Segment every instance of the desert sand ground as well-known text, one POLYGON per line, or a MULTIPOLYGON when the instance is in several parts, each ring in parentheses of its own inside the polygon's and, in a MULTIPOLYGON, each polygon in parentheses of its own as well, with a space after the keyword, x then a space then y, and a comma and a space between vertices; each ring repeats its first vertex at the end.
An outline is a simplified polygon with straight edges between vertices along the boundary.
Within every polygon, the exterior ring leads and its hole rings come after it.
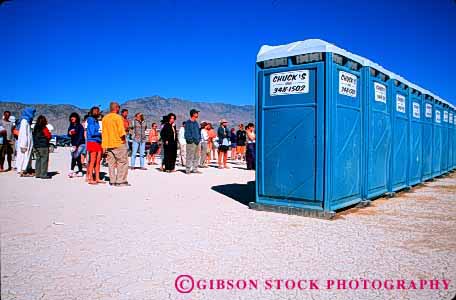
MULTIPOLYGON (((233 165, 230 170, 203 169, 204 174, 188 176, 181 172, 166 174, 149 167, 148 171, 137 170, 129 173, 131 187, 117 188, 106 185, 88 186, 82 178, 67 179, 69 153, 60 147, 51 157, 50 171, 60 172, 51 180, 20 178, 11 172, 0 174, 1 198, 1 299, 19 300, 38 299, 134 299, 209 300, 260 299, 264 300, 297 299, 450 299, 456 294, 456 174, 427 183, 391 199, 378 199, 368 208, 346 210, 331 221, 250 210, 246 204, 253 200, 254 172, 245 170, 243 165, 233 165), (321 289, 317 290, 266 290, 263 283, 269 279, 314 279, 322 283, 332 279, 392 279, 443 279, 452 280, 448 290, 409 290, 362 289, 352 290, 321 289), (233 290, 195 288, 191 293, 183 294, 176 291, 175 280, 181 274, 193 275, 194 280, 207 279, 260 280, 259 289, 233 290)), ((189 288, 189 282, 181 282, 182 288, 189 288)))

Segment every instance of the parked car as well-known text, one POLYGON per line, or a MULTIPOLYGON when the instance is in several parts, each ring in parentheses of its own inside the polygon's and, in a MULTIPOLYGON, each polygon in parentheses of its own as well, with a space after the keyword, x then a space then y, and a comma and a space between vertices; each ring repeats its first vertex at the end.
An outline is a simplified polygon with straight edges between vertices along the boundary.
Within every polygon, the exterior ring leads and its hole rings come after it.
POLYGON ((50 142, 49 151, 51 153, 53 153, 57 147, 57 139, 55 135, 52 135, 51 138, 50 142))
POLYGON ((71 140, 69 136, 67 135, 57 135, 56 138, 56 142, 57 146, 62 147, 71 146, 71 140))

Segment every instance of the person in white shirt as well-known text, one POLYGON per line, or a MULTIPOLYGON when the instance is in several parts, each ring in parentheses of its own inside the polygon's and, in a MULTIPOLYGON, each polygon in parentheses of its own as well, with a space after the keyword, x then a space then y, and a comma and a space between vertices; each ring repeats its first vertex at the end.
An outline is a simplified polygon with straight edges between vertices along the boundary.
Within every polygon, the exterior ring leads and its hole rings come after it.
POLYGON ((185 130, 185 122, 183 122, 182 125, 179 130, 178 135, 178 140, 180 148, 180 156, 181 164, 184 168, 186 165, 186 149, 185 130))
POLYGON ((209 135, 209 131, 210 125, 206 122, 202 122, 201 125, 201 132, 200 151, 200 160, 199 167, 203 168, 207 168, 208 167, 206 163, 208 150, 209 135))
POLYGON ((32 177, 33 175, 31 169, 31 155, 33 147, 33 142, 31 126, 36 110, 35 108, 27 107, 23 111, 20 120, 18 142, 19 147, 17 152, 16 165, 18 174, 22 177, 32 177))

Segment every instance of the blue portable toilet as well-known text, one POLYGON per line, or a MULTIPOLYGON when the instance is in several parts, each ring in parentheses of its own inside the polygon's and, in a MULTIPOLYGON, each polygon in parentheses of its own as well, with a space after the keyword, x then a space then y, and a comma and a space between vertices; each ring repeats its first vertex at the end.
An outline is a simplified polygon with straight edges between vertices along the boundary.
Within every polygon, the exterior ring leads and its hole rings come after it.
POLYGON ((442 124, 443 113, 440 98, 377 65, 369 60, 356 55, 321 40, 312 39, 279 46, 263 46, 258 53, 256 67, 256 126, 257 130, 256 165, 256 201, 249 204, 251 208, 293 214, 332 217, 336 210, 383 195, 388 192, 394 192, 441 174, 442 160, 442 124))
POLYGON ((392 103, 391 113, 392 119, 392 157, 390 165, 390 171, 391 173, 389 187, 389 192, 394 192, 408 187, 409 185, 408 181, 410 149, 409 134, 410 130, 409 121, 410 116, 409 101, 409 87, 404 79, 398 76, 398 77, 391 80, 390 84, 392 103))
POLYGON ((456 105, 454 105, 452 106, 453 110, 453 118, 452 127, 453 133, 452 137, 453 141, 452 145, 453 161, 453 170, 456 170, 456 105))
POLYGON ((453 144, 452 148, 453 156, 453 170, 456 170, 456 105, 453 105, 453 123, 452 121, 453 127, 452 125, 453 133, 453 144))
POLYGON ((422 132, 422 170, 422 180, 425 181, 431 179, 433 176, 433 139, 434 141, 433 134, 433 114, 434 98, 429 92, 425 91, 423 101, 423 109, 422 132))
POLYGON ((442 123, 443 107, 440 98, 434 97, 433 101, 434 103, 433 129, 433 150, 432 177, 436 177, 442 174, 442 143, 442 123))
POLYGON ((364 100, 365 104, 364 115, 365 149, 365 163, 364 190, 363 194, 365 199, 371 199, 385 194, 388 190, 392 140, 391 119, 391 95, 389 92, 389 81, 391 74, 380 66, 372 63, 370 65, 363 68, 365 88, 365 95, 364 100))
POLYGON ((449 111, 448 132, 448 166, 449 172, 453 170, 455 166, 454 147, 454 106, 451 104, 449 104, 449 111))
POLYGON ((257 108, 256 110, 257 146, 256 203, 250 203, 251 207, 257 209, 272 209, 289 212, 293 209, 303 214, 310 213, 324 217, 331 217, 335 210, 363 201, 363 174, 363 111, 362 58, 321 40, 307 40, 277 47, 263 46, 257 56, 256 89, 257 108))
POLYGON ((445 100, 441 99, 443 109, 442 128, 442 159, 441 164, 442 162, 441 170, 442 168, 442 173, 447 173, 449 170, 449 150, 448 152, 449 146, 449 128, 448 124, 449 120, 449 105, 445 100))
POLYGON ((423 104, 423 93, 420 88, 410 83, 409 82, 410 92, 409 96, 410 100, 409 106, 410 116, 409 122, 410 130, 409 140, 410 142, 409 150, 410 149, 409 178, 409 185, 412 186, 418 184, 422 181, 423 165, 423 119, 424 115, 423 104))

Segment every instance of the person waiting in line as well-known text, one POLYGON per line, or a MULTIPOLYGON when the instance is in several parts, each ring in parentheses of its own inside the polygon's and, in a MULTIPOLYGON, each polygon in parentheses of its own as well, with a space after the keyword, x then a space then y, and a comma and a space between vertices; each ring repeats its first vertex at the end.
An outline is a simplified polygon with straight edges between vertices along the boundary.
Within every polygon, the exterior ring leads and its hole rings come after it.
POLYGON ((33 147, 33 139, 31 127, 36 110, 37 109, 30 107, 26 107, 23 111, 21 116, 19 120, 19 125, 17 128, 18 131, 17 148, 16 166, 18 174, 22 177, 34 177, 33 171, 31 165, 31 155, 33 147))
POLYGON ((33 144, 35 155, 35 177, 42 179, 51 179, 51 176, 48 175, 49 151, 50 142, 51 138, 51 134, 47 126, 48 123, 46 118, 41 114, 37 119, 36 123, 33 130, 33 144))
POLYGON ((239 157, 239 159, 245 161, 246 145, 247 138, 246 135, 246 131, 244 130, 244 126, 242 123, 239 125, 239 129, 236 134, 237 138, 237 147, 236 152, 239 157))
POLYGON ((149 133, 149 141, 150 143, 149 154, 147 158, 148 160, 148 165, 158 165, 155 161, 156 155, 157 155, 160 148, 158 142, 159 142, 158 129, 157 123, 152 123, 150 132, 149 133))
POLYGON ((180 162, 182 167, 185 167, 186 165, 186 149, 185 130, 185 124, 186 122, 184 121, 181 126, 178 133, 178 139, 180 151, 180 162))
POLYGON ((128 116, 129 112, 128 109, 123 109, 122 108, 121 113, 123 124, 124 129, 127 135, 129 134, 130 126, 130 121, 128 120, 128 116))
POLYGON ((228 122, 224 119, 223 118, 220 122, 220 126, 217 131, 219 147, 218 150, 218 168, 220 169, 224 169, 222 168, 228 169, 227 162, 227 154, 230 146, 229 133, 227 126, 228 122))
POLYGON ((199 125, 197 120, 199 116, 199 111, 193 108, 190 112, 190 119, 186 121, 185 126, 186 153, 186 174, 196 173, 198 174, 202 173, 198 170, 199 158, 198 154, 199 150, 199 144, 201 140, 201 134, 199 125))
POLYGON ((200 136, 201 134, 200 149, 200 160, 199 167, 203 168, 207 168, 208 167, 206 163, 207 159, 208 150, 209 136, 209 124, 206 122, 202 122, 201 125, 201 131, 200 136))
POLYGON ((127 180, 128 174, 128 147, 126 139, 126 135, 123 118, 119 115, 120 105, 116 102, 110 102, 110 113, 103 117, 102 122, 102 147, 106 155, 109 171, 110 185, 119 187, 130 186, 127 180))
MULTIPOLYGON (((3 126, 1 122, 0 124, 0 153, 3 152, 4 140, 6 140, 5 138, 6 132, 6 130, 3 126)), ((4 172, 3 166, 2 164, 0 171, 0 172, 4 172)))
POLYGON ((256 169, 256 165, 255 161, 256 157, 256 136, 254 130, 255 128, 253 123, 248 123, 246 132, 247 138, 247 147, 246 154, 247 170, 254 170, 256 169))
POLYGON ((99 107, 92 107, 90 110, 89 115, 87 119, 87 127, 86 134, 88 158, 87 176, 87 180, 89 184, 96 184, 100 183, 104 184, 105 182, 100 179, 100 168, 102 156, 103 152, 101 144, 102 141, 101 136, 99 121, 100 111, 99 107))
POLYGON ((164 171, 169 173, 170 172, 175 172, 175 166, 177 155, 177 135, 174 123, 176 119, 176 115, 174 113, 170 113, 167 117, 168 122, 165 123, 160 133, 161 139, 163 143, 164 153, 163 164, 164 162, 164 171))
MULTIPOLYGON (((89 113, 84 116, 81 123, 84 129, 84 136, 85 142, 84 151, 82 151, 81 156, 81 160, 82 166, 87 168, 87 162, 89 161, 87 147, 87 120, 90 115, 90 110, 89 113)), ((87 179, 88 181, 88 175, 86 172, 87 179)))
POLYGON ((121 117, 122 115, 124 129, 126 134, 126 145, 128 150, 131 151, 129 143, 131 135, 130 134, 131 124, 128 118, 129 113, 128 109, 122 109, 120 113, 121 117))
POLYGON ((232 161, 236 160, 237 156, 236 154, 237 142, 237 137, 236 133, 235 128, 231 128, 230 135, 230 139, 231 157, 230 157, 232 161))
POLYGON ((162 152, 163 152, 160 168, 161 171, 165 171, 165 167, 164 152, 164 145, 161 137, 161 133, 164 127, 168 122, 169 120, 169 116, 167 115, 163 116, 162 115, 162 119, 160 122, 160 128, 159 133, 160 131, 159 148, 159 153, 162 152))
POLYGON ((208 161, 209 164, 211 161, 212 160, 216 160, 216 155, 218 147, 217 140, 218 140, 217 135, 217 133, 211 123, 210 122, 209 136, 209 140, 210 146, 209 144, 210 151, 208 161))
POLYGON ((146 136, 147 123, 144 119, 144 114, 137 112, 133 121, 132 145, 132 151, 131 158, 130 169, 135 169, 136 155, 139 149, 140 163, 140 170, 147 170, 144 165, 146 160, 144 158, 145 154, 145 146, 147 137, 146 136))
POLYGON ((3 118, 0 123, 4 128, 4 132, 1 136, 2 140, 2 143, 0 143, 0 172, 4 171, 4 163, 6 158, 8 166, 5 171, 12 171, 12 160, 14 153, 15 149, 15 144, 14 137, 13 133, 15 129, 15 123, 10 120, 11 116, 11 111, 4 111, 3 118))
POLYGON ((79 114, 74 112, 70 114, 69 120, 70 124, 68 130, 68 134, 71 140, 71 160, 70 171, 68 175, 69 178, 73 178, 74 176, 83 177, 83 169, 82 165, 81 156, 83 152, 85 147, 84 128, 81 123, 79 114), (78 168, 78 172, 76 174, 74 171, 76 164, 78 168))

